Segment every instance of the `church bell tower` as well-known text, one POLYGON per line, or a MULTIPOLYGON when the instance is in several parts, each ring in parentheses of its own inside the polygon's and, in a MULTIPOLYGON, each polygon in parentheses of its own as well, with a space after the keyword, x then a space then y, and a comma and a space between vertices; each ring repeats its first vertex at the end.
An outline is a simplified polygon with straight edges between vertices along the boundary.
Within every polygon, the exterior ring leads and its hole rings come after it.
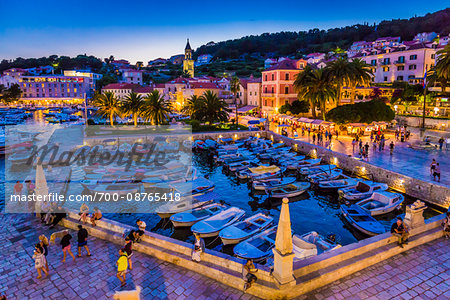
POLYGON ((183 72, 188 73, 192 79, 193 76, 194 78, 194 61, 192 58, 192 50, 189 41, 189 39, 187 39, 187 43, 185 49, 185 55, 183 63, 183 72))

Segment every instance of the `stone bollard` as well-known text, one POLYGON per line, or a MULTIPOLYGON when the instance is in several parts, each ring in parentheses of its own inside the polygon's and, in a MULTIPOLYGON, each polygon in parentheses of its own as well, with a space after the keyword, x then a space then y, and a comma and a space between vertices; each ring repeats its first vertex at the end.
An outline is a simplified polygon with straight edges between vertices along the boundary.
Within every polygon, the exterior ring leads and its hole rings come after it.
POLYGON ((404 223, 407 227, 410 230, 424 225, 425 223, 423 215, 423 212, 427 207, 424 202, 420 201, 422 200, 417 200, 412 204, 407 206, 406 209, 406 213, 404 221, 404 223))
POLYGON ((295 279, 293 275, 293 261, 296 254, 292 253, 293 249, 291 225, 289 210, 288 199, 284 197, 281 210, 276 237, 275 246, 272 250, 274 254, 274 266, 273 275, 280 285, 292 284, 295 283, 295 279))
POLYGON ((135 290, 125 291, 118 291, 113 295, 113 299, 118 300, 139 300, 142 298, 140 297, 141 287, 137 285, 135 290))

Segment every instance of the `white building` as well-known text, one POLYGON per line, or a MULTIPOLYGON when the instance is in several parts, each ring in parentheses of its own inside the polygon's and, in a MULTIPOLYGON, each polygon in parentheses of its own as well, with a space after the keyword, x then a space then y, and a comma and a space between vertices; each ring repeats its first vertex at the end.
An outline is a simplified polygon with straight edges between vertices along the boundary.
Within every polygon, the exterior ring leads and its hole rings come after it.
POLYGON ((92 89, 95 89, 96 85, 96 82, 101 79, 103 75, 101 74, 94 73, 89 71, 77 70, 64 70, 64 76, 73 76, 84 77, 88 78, 88 81, 92 89))
POLYGON ((123 69, 121 70, 122 74, 122 78, 121 82, 123 83, 136 84, 142 85, 143 83, 143 72, 142 70, 128 69, 123 69))

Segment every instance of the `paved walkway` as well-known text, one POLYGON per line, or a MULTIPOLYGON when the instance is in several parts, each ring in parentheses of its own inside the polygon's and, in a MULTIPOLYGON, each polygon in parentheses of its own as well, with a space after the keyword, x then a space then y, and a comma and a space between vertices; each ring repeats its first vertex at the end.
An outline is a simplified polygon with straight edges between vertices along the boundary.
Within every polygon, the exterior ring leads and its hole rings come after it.
POLYGON ((378 299, 382 300, 391 299, 450 299, 450 240, 445 240, 441 238, 430 243, 419 246, 385 261, 353 274, 317 290, 310 294, 301 296, 297 299, 344 299, 348 300, 353 299, 378 299))
MULTIPOLYGON (((37 222, 36 218, 23 214, 0 215, 0 237, 2 241, 0 248, 0 295, 6 294, 8 299, 59 299, 68 299, 72 300, 81 299, 112 299, 111 295, 116 291, 121 290, 119 280, 115 277, 119 246, 102 240, 91 237, 88 244, 92 252, 93 256, 89 258, 85 256, 74 261, 68 256, 65 263, 61 263, 62 253, 59 245, 52 245, 49 250, 48 258, 50 270, 50 279, 36 279, 37 273, 34 267, 34 262, 31 257, 39 235, 44 233, 48 238, 53 231, 63 230, 59 228, 51 230, 37 222)), ((256 299, 247 294, 185 269, 138 252, 134 252, 133 259, 133 270, 127 274, 127 284, 123 290, 132 290, 137 285, 141 286, 143 299, 256 299)), ((71 231, 72 237, 72 250, 76 256, 76 232, 71 231)))

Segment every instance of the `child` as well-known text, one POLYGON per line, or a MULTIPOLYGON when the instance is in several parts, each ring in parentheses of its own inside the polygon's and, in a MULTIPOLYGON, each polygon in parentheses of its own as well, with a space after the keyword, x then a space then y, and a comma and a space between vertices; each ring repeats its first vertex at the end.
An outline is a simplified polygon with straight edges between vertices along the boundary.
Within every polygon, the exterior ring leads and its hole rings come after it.
POLYGON ((126 253, 124 249, 119 249, 119 258, 116 263, 117 267, 117 278, 121 281, 121 285, 122 287, 126 285, 126 271, 128 267, 128 258, 126 253))
POLYGON ((35 261, 35 267, 38 273, 37 279, 43 278, 42 277, 41 271, 43 271, 45 274, 47 278, 48 274, 48 273, 46 269, 46 259, 44 255, 43 248, 39 245, 41 244, 36 244, 35 247, 34 253, 32 257, 35 261))

